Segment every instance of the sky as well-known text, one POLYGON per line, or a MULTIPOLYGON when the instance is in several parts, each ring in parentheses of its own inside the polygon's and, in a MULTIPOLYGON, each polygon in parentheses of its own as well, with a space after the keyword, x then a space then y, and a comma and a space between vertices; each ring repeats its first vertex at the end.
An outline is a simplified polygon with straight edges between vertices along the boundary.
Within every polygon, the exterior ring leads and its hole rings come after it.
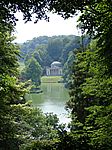
POLYGON ((17 14, 16 15, 19 20, 17 23, 15 30, 14 36, 15 34, 16 38, 15 42, 20 43, 26 42, 27 40, 31 40, 35 37, 43 36, 47 36, 62 35, 80 35, 80 31, 76 27, 78 23, 77 22, 78 17, 70 18, 66 20, 65 20, 60 16, 56 14, 50 14, 50 22, 44 21, 46 20, 42 20, 38 21, 35 25, 32 20, 32 22, 23 23, 25 22, 22 19, 22 14, 19 13, 17 14))

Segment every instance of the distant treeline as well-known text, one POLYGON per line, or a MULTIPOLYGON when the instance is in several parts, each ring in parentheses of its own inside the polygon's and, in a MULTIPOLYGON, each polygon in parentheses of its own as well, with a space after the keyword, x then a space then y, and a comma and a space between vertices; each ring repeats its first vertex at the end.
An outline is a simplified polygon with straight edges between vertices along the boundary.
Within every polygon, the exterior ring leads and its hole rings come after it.
POLYGON ((69 66, 71 66, 74 59, 73 56, 74 56, 73 53, 74 50, 82 48, 85 49, 90 41, 89 37, 87 35, 82 37, 73 35, 64 36, 66 35, 62 35, 60 36, 54 36, 50 37, 46 36, 42 36, 35 38, 20 45, 21 51, 21 61, 23 61, 25 65, 25 69, 21 72, 22 79, 27 80, 31 79, 34 84, 35 82, 38 86, 40 83, 40 79, 41 75, 45 75, 46 73, 46 67, 50 66, 50 64, 54 61, 60 61, 62 64, 63 70, 63 74, 64 82, 68 83, 68 79, 67 77, 70 71, 69 66), (38 77, 38 82, 37 80, 38 77))
POLYGON ((39 63, 42 67, 43 69, 45 66, 49 66, 53 61, 61 61, 62 64, 64 64, 67 60, 69 52, 79 48, 82 46, 82 47, 86 47, 90 40, 88 36, 83 37, 83 38, 79 36, 72 35, 64 36, 66 35, 62 35, 60 36, 54 36, 50 37, 46 36, 41 36, 28 41, 20 45, 21 53, 21 57, 22 55, 21 61, 27 62, 31 57, 34 57, 39 63))

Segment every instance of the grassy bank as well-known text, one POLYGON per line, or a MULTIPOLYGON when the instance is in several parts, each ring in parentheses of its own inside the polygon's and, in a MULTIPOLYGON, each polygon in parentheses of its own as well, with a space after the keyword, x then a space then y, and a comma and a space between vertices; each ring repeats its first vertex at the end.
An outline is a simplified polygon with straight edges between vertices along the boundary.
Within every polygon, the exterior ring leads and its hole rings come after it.
POLYGON ((61 76, 44 76, 41 78, 41 82, 44 83, 57 83, 63 80, 61 76))

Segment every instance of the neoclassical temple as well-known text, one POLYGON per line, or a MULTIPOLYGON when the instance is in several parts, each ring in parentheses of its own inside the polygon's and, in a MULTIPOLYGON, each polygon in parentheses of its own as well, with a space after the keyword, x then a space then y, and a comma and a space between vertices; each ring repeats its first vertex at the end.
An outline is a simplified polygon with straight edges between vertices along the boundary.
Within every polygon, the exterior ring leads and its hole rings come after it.
POLYGON ((51 67, 47 67, 46 70, 46 75, 49 76, 62 76, 62 66, 60 62, 56 61, 54 61, 51 65, 51 67))

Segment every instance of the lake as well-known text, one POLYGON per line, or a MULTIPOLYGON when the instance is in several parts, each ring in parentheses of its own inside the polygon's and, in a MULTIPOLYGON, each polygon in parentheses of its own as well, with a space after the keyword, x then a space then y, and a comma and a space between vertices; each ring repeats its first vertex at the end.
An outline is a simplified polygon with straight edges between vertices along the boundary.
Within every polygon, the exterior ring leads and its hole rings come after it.
POLYGON ((69 99, 69 95, 67 89, 65 89, 63 83, 42 83, 41 86, 41 90, 44 92, 37 94, 31 94, 27 95, 27 99, 33 100, 32 101, 34 107, 38 107, 41 108, 44 113, 50 112, 48 113, 53 112, 55 114, 57 114, 59 119, 61 123, 67 123, 71 120, 68 118, 68 114, 66 110, 65 109, 65 104, 69 99))

